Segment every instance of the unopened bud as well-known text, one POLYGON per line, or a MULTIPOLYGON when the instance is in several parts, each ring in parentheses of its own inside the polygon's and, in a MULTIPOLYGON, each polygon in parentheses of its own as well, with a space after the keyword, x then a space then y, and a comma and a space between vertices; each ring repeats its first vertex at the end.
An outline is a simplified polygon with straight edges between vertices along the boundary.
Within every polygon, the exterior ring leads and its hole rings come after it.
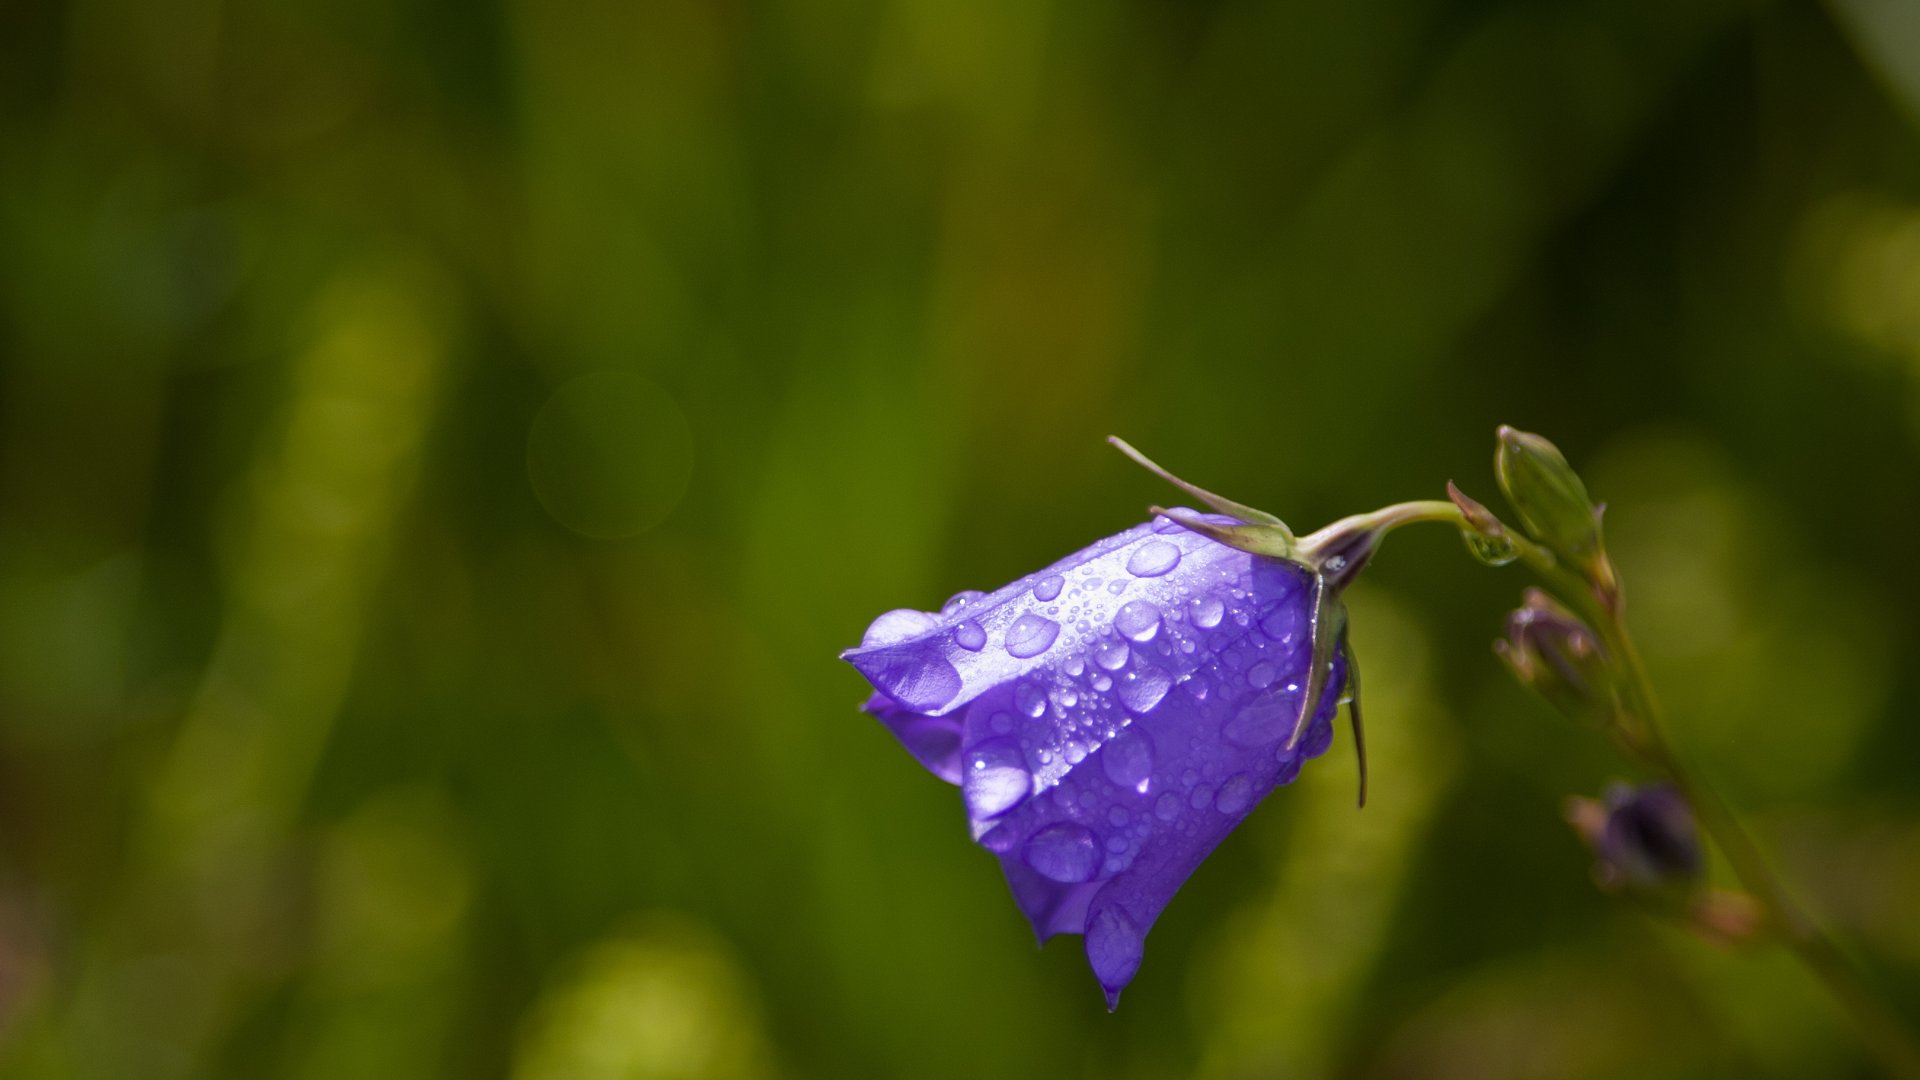
POLYGON ((1506 662, 1518 680, 1541 695, 1561 713, 1576 719, 1586 718, 1610 701, 1610 674, 1608 658, 1595 633, 1586 624, 1539 589, 1527 589, 1523 605, 1508 616, 1507 637, 1494 643, 1495 652, 1506 662))
POLYGON ((1499 428, 1495 467, 1500 485, 1528 532, 1543 545, 1580 567, 1588 567, 1596 562, 1600 549, 1599 513, 1580 479, 1557 448, 1545 438, 1504 425, 1499 428))
POLYGON ((1618 783, 1607 791, 1604 802, 1576 798, 1569 803, 1568 818, 1597 856, 1596 876, 1603 887, 1651 892, 1689 892, 1700 880, 1704 859, 1694 815, 1684 796, 1671 785, 1655 784, 1640 788, 1618 783))

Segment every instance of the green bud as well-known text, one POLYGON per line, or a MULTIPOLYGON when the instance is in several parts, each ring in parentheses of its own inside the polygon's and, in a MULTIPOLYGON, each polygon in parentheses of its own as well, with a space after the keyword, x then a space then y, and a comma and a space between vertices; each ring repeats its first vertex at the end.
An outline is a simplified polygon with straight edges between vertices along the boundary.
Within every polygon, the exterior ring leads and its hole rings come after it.
POLYGON ((1556 447, 1545 438, 1502 425, 1499 429, 1495 466, 1500 485, 1528 532, 1543 545, 1583 567, 1593 566, 1600 551, 1599 514, 1580 479, 1556 447))

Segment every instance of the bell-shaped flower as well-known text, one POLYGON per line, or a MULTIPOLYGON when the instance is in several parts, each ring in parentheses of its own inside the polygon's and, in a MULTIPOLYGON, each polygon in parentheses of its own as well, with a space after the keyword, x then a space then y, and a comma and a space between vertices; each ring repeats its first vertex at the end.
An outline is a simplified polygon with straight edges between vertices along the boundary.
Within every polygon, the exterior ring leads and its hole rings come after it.
MULTIPOLYGON (((961 593, 936 612, 898 609, 876 618, 859 647, 842 654, 878 690, 865 705, 931 773, 959 787, 972 838, 999 860, 1015 900, 1042 941, 1056 934, 1082 934, 1089 962, 1112 1007, 1139 967, 1148 930, 1192 871, 1272 790, 1295 779, 1304 762, 1329 748, 1336 705, 1351 681, 1338 608, 1323 566, 1246 551, 1211 537, 1245 538, 1234 530, 1273 530, 1242 546, 1292 543, 1278 522, 1173 510, 988 594, 961 593)), ((1350 547, 1333 569, 1363 561, 1371 546, 1350 547)))

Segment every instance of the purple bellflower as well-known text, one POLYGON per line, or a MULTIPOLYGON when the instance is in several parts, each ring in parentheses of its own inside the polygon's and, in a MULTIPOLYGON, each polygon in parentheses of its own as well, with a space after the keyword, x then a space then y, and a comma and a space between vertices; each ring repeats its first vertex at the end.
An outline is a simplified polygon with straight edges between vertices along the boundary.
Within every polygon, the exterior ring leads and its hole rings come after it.
MULTIPOLYGON (((1146 934, 1174 894, 1212 849, 1266 796, 1330 746, 1337 705, 1352 696, 1358 679, 1346 643, 1338 591, 1364 563, 1383 529, 1332 527, 1298 542, 1279 520, 1174 480, 1221 514, 1169 510, 989 594, 960 592, 937 613, 902 608, 874 619, 860 646, 842 654, 877 690, 865 705, 931 773, 959 787, 973 839, 998 859, 1017 904, 1042 942, 1057 933, 1079 934, 1111 1009, 1140 966, 1146 934)), ((1351 712, 1359 745, 1358 705, 1351 712)))

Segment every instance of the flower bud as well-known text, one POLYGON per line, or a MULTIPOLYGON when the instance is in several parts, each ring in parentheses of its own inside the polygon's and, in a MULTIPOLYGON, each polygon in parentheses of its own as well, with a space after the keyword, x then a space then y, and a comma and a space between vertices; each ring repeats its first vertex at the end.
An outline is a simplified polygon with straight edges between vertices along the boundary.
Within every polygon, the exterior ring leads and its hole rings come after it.
POLYGON ((1583 568, 1593 565, 1600 549, 1599 514, 1584 485, 1558 449, 1548 439, 1503 425, 1499 430, 1495 466, 1499 483, 1529 533, 1545 546, 1583 568))
POLYGON ((1595 634, 1586 624, 1539 589, 1527 589, 1523 606, 1509 614, 1506 638, 1495 642, 1494 649, 1521 682, 1538 693, 1563 714, 1576 719, 1585 718, 1608 703, 1610 680, 1608 657, 1595 634))
POLYGON ((1617 783, 1606 793, 1604 802, 1582 799, 1571 800, 1567 817, 1597 855, 1596 875, 1603 887, 1648 892, 1691 891, 1702 875, 1704 859, 1694 815, 1683 794, 1668 784, 1654 784, 1639 788, 1617 783))

